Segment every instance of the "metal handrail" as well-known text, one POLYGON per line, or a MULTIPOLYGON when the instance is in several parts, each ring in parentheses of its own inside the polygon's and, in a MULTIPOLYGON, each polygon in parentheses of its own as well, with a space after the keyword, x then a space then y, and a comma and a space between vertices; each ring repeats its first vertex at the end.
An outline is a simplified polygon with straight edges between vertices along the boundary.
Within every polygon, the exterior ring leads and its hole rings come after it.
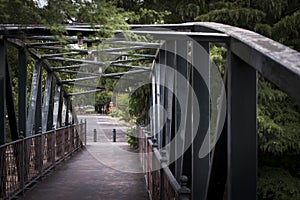
POLYGON ((34 135, 11 142, 0 146, 0 163, 1 169, 0 173, 1 177, 0 184, 0 198, 11 199, 24 192, 25 188, 38 180, 59 163, 83 146, 82 137, 84 133, 86 136, 86 131, 83 127, 87 124, 85 123, 71 125, 54 130, 51 130, 40 134, 34 135), (82 127, 78 131, 73 128, 80 126, 82 127), (64 134, 68 134, 67 138, 64 134))
POLYGON ((146 156, 147 160, 143 160, 143 156, 142 155, 141 163, 143 168, 146 173, 146 182, 148 185, 148 189, 151 196, 155 196, 152 198, 160 198, 165 195, 166 191, 165 190, 166 184, 170 184, 171 187, 174 192, 174 198, 181 200, 182 199, 189 199, 190 189, 178 182, 166 162, 166 158, 161 154, 155 143, 149 135, 149 131, 142 130, 139 126, 141 133, 139 140, 140 140, 139 144, 146 144, 150 149, 150 153, 149 150, 143 146, 139 146, 141 154, 146 156), (153 162, 158 162, 160 169, 153 168, 153 162), (154 183, 157 183, 156 177, 159 176, 159 185, 155 185, 154 183), (164 177, 166 177, 167 183, 164 183, 164 177), (159 191, 159 194, 155 192, 155 191, 159 191), (152 185, 148 184, 152 183, 152 185))

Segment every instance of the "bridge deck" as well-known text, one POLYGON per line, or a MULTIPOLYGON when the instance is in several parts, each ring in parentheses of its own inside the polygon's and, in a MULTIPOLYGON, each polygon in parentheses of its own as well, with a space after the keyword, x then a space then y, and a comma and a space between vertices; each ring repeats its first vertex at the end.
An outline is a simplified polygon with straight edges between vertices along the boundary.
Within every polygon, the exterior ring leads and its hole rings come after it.
MULTIPOLYGON (((131 199, 142 200, 147 199, 147 195, 144 178, 142 173, 133 173, 125 172, 119 169, 112 169, 116 166, 120 166, 124 168, 131 167, 133 164, 133 168, 140 167, 138 156, 123 156, 116 151, 120 150, 131 151, 127 143, 123 142, 118 142, 119 137, 122 141, 125 137, 120 134, 117 138, 117 143, 113 143, 109 141, 103 141, 97 143, 89 142, 87 146, 68 160, 63 163, 54 171, 41 182, 36 185, 33 189, 25 193, 25 196, 20 199, 29 200, 41 199, 46 200, 67 199, 74 200, 103 199, 122 200, 131 199)), ((104 131, 98 130, 98 139, 103 138, 103 133, 107 135, 111 132, 111 129, 102 124, 106 124, 111 126, 110 119, 97 117, 87 119, 90 127, 96 127, 95 122, 103 121, 103 119, 108 123, 100 123, 104 131)), ((90 130, 87 134, 92 134, 90 130)), ((89 138, 92 139, 91 135, 89 138)))

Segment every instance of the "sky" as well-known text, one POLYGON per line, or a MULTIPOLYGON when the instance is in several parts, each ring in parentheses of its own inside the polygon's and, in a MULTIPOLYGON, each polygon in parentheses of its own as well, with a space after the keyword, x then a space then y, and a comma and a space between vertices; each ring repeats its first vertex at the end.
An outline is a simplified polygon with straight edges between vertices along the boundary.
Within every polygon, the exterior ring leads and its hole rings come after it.
POLYGON ((43 6, 47 5, 47 0, 33 0, 37 2, 39 7, 45 7, 43 6))

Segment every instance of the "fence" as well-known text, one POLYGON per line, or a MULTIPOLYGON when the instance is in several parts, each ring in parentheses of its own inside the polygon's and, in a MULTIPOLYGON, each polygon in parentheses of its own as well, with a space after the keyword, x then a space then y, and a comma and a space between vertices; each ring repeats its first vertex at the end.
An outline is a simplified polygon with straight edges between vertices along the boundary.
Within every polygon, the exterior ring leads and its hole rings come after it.
POLYGON ((1 179, 0 190, 0 199, 10 199, 21 193, 23 193, 26 188, 35 182, 59 163, 83 146, 84 136, 86 133, 86 123, 81 123, 77 125, 71 125, 58 129, 50 131, 29 137, 20 139, 16 141, 0 146, 0 175, 1 179))
POLYGON ((149 133, 141 128, 139 128, 139 145, 140 159, 145 175, 146 182, 149 195, 153 200, 167 200, 171 199, 186 200, 190 200, 190 189, 186 187, 187 181, 188 181, 186 176, 182 176, 179 183, 174 176, 166 163, 167 159, 167 152, 165 151, 160 152, 157 147, 156 140, 151 137, 149 133))

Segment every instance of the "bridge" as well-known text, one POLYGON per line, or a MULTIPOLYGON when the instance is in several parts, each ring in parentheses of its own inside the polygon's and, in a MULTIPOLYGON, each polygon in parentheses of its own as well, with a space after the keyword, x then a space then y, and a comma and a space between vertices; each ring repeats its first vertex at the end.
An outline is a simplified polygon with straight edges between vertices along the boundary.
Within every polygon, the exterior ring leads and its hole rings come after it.
POLYGON ((0 175, 0 199, 12 199, 22 195, 25 190, 70 156, 77 157, 76 151, 83 151, 86 142, 87 124, 77 117, 74 102, 82 95, 93 94, 105 90, 97 85, 100 79, 117 79, 116 92, 124 92, 126 88, 135 89, 147 84, 151 91, 146 99, 145 106, 148 111, 145 124, 138 126, 139 150, 138 156, 141 166, 141 173, 145 175, 145 184, 151 199, 227 199, 234 200, 247 199, 251 200, 256 199, 257 177, 257 78, 261 76, 273 83, 280 89, 296 100, 300 102, 300 53, 259 34, 239 28, 211 22, 158 25, 132 25, 128 31, 117 31, 113 38, 103 40, 98 34, 101 30, 102 26, 74 25, 67 25, 61 35, 57 36, 48 27, 38 26, 2 25, 0 29, 0 175), (226 49, 226 65, 224 70, 210 61, 212 46, 222 47, 226 49), (15 55, 17 68, 17 77, 12 78, 11 55, 15 55), (124 69, 119 72, 110 72, 110 68, 124 69), (27 71, 32 66, 32 74, 27 71), (14 87, 18 89, 16 94, 14 87))

